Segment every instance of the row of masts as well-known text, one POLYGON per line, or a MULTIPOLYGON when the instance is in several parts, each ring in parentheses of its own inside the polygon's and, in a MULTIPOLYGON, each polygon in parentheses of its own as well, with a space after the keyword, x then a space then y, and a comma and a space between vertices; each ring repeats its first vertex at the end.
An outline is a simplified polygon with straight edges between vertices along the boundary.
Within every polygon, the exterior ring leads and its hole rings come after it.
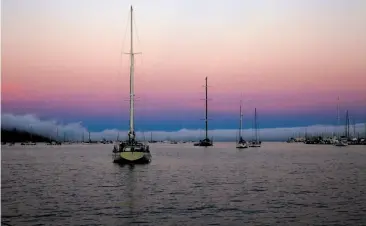
MULTIPOLYGON (((205 138, 195 145, 198 146, 212 146, 212 140, 209 139, 208 132, 208 77, 206 77, 205 80, 205 105, 205 138)), ((255 137, 254 140, 251 142, 259 143, 258 125, 257 118, 257 110, 255 107, 254 122, 255 137)), ((242 117, 243 116, 242 109, 242 99, 240 102, 240 114, 239 133, 239 140, 243 140, 242 137, 242 126, 243 122, 242 117)))
POLYGON ((361 140, 366 138, 366 122, 365 125, 365 129, 364 138, 361 137, 359 132, 356 133, 356 123, 354 117, 352 121, 353 130, 351 133, 351 120, 350 115, 348 110, 345 111, 345 117, 344 132, 339 131, 341 127, 340 120, 341 122, 340 115, 340 100, 338 96, 337 101, 337 120, 336 127, 330 131, 325 128, 323 132, 309 133, 305 127, 304 135, 302 138, 300 132, 296 137, 296 134, 292 137, 289 138, 288 142, 292 143, 293 142, 304 142, 309 144, 326 143, 330 143, 342 141, 346 143, 353 144, 363 143, 365 141, 361 140))

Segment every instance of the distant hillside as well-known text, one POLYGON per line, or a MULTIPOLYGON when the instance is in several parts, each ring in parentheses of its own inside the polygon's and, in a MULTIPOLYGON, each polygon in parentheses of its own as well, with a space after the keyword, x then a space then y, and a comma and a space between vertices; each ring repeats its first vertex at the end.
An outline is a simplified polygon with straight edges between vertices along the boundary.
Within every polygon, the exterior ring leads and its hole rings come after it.
POLYGON ((3 129, 2 127, 1 132, 1 142, 25 142, 29 141, 38 142, 49 142, 49 138, 47 138, 43 136, 32 133, 32 134, 28 132, 15 129, 11 130, 3 129))

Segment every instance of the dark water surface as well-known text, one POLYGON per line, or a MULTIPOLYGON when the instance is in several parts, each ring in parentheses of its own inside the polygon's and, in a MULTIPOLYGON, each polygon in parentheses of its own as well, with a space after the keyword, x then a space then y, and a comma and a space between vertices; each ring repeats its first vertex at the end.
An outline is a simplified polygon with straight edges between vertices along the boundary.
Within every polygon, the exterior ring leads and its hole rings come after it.
POLYGON ((331 146, 277 143, 264 143, 262 147, 236 151, 234 143, 216 143, 214 148, 195 147, 191 144, 151 144, 153 159, 150 165, 130 167, 113 164, 111 155, 112 145, 78 145, 50 146, 43 145, 31 146, 2 146, 1 188, 2 196, 1 210, 2 222, 8 225, 194 225, 366 225, 366 146, 335 147, 331 146))

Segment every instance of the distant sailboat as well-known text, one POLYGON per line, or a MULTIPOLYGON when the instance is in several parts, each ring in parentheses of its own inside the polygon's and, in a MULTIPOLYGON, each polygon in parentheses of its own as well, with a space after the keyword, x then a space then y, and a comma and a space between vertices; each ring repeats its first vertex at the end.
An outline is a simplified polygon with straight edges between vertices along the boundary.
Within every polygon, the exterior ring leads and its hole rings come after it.
POLYGON ((56 129, 56 143, 55 141, 56 145, 61 145, 61 142, 59 140, 58 127, 56 129))
POLYGON ((207 87, 208 89, 207 82, 207 76, 205 79, 205 97, 205 139, 199 141, 199 142, 194 144, 194 146, 202 146, 206 147, 209 146, 213 146, 213 141, 208 138, 208 94, 207 87))
MULTIPOLYGON (((340 147, 344 146, 348 146, 348 143, 343 139, 341 137, 338 131, 337 135, 337 139, 334 141, 333 145, 336 146, 340 147)), ((337 130, 339 127, 340 122, 339 109, 339 98, 338 96, 337 103, 337 130)))
POLYGON ((151 134, 149 143, 157 143, 157 141, 153 140, 152 136, 152 132, 151 132, 150 136, 151 134))
POLYGON ((35 144, 37 143, 33 142, 33 138, 32 134, 33 132, 31 124, 29 127, 29 132, 28 133, 30 134, 30 138, 28 142, 22 142, 21 145, 37 145, 35 144))
POLYGON ((255 131, 255 140, 251 141, 249 146, 252 147, 261 147, 261 141, 259 141, 258 132, 257 117, 257 112, 255 107, 255 114, 254 125, 255 129, 254 127, 255 131))
POLYGON ((240 118, 239 135, 239 140, 236 145, 236 148, 242 149, 243 148, 248 148, 248 142, 243 139, 242 136, 241 131, 242 133, 242 115, 243 117, 242 110, 242 102, 240 102, 240 118))
POLYGON ((133 52, 133 10, 132 5, 130 10, 131 16, 131 42, 130 53, 128 53, 130 56, 130 126, 128 136, 128 141, 120 142, 114 146, 113 153, 113 159, 115 163, 130 164, 143 164, 151 162, 151 156, 149 146, 137 141, 134 128, 134 55, 137 54, 133 52))

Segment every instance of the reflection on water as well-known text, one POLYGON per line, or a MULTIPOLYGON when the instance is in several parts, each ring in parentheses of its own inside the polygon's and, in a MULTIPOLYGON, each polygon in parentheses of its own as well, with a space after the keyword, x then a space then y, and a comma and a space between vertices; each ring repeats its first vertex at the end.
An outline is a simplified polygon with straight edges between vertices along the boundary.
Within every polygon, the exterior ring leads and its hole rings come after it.
POLYGON ((153 159, 149 165, 123 166, 112 163, 110 153, 111 145, 18 146, 2 146, 2 222, 12 225, 124 225, 208 225, 212 224, 231 225, 255 224, 262 225, 286 225, 290 224, 329 225, 333 224, 366 225, 366 152, 362 146, 352 146, 341 148, 331 146, 276 143, 263 143, 262 147, 237 150, 234 143, 215 143, 215 147, 194 147, 190 144, 151 144, 153 159))

